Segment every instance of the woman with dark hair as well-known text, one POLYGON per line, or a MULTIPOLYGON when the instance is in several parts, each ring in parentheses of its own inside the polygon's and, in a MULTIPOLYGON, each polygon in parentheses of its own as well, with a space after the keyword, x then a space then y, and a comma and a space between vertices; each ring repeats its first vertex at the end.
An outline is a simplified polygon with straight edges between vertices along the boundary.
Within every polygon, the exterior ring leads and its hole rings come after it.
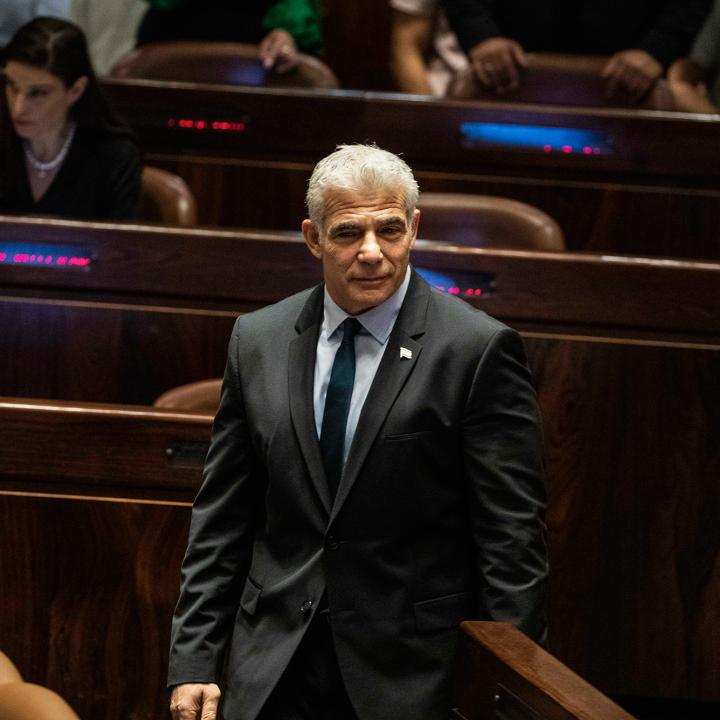
POLYGON ((0 212, 50 214, 85 219, 130 219, 136 217, 140 205, 141 177, 140 153, 131 133, 118 122, 101 91, 89 59, 85 38, 81 30, 70 22, 48 17, 35 19, 20 28, 0 54, 4 91, 0 96, 0 212))

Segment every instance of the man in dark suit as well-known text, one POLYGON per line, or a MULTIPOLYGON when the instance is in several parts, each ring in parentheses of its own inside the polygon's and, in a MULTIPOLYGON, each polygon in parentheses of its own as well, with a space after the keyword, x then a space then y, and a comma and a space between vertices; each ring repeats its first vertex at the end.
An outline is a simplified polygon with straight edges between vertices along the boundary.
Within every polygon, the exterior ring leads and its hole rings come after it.
POLYGON ((542 519, 544 496, 539 423, 521 341, 515 332, 462 301, 431 289, 408 265, 418 228, 417 185, 408 166, 394 154, 369 146, 344 146, 317 164, 308 188, 309 219, 301 226, 310 252, 322 262, 325 284, 238 319, 231 340, 221 402, 201 488, 194 506, 180 597, 173 622, 169 678, 175 720, 214 718, 221 692, 225 720, 432 720, 450 715, 449 687, 459 621, 471 618, 510 621, 539 641, 544 635, 543 602, 546 566, 542 519))

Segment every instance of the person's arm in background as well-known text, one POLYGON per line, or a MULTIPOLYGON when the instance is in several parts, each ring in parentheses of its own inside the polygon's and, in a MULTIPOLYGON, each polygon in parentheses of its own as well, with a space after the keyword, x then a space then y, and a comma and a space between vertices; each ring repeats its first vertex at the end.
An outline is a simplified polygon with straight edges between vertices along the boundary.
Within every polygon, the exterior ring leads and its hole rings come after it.
POLYGON ((709 95, 707 84, 717 77, 720 70, 720 0, 715 0, 713 8, 696 39, 689 57, 678 60, 668 70, 668 80, 677 104, 680 109, 692 112, 716 113, 720 110, 709 95))
POLYGON ((483 85, 500 93, 517 88, 520 81, 520 69, 526 65, 525 54, 520 44, 510 38, 503 37, 491 9, 492 3, 487 0, 442 0, 442 5, 450 25, 457 36, 460 44, 467 54, 476 75, 483 85))
POLYGON ((431 40, 433 19, 431 15, 424 14, 416 15, 393 9, 392 14, 391 41, 391 66, 399 91, 418 94, 432 95, 432 91, 428 76, 424 55, 431 40))
POLYGON ((287 72, 296 66, 298 61, 297 55, 299 51, 314 55, 322 55, 322 33, 318 3, 314 0, 280 0, 273 4, 263 19, 263 26, 267 33, 260 45, 259 56, 266 68, 272 68, 277 72, 287 72))
POLYGON ((632 96, 638 99, 643 96, 662 75, 665 68, 678 58, 686 54, 708 13, 712 0, 666 0, 654 24, 649 28, 636 47, 620 51, 612 56, 601 73, 608 81, 607 90, 610 97, 620 88, 628 92, 632 96))

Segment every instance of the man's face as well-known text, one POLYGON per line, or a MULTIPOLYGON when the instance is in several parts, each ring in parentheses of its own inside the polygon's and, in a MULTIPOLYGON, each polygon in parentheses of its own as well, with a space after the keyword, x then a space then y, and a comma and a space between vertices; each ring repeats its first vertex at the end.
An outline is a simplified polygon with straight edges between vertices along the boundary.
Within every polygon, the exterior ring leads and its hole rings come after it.
POLYGON ((328 191, 324 224, 321 232, 309 219, 303 222, 302 229, 307 244, 313 255, 322 261, 324 278, 328 292, 337 305, 350 314, 356 315, 380 304, 390 297, 402 284, 409 261, 409 255, 416 239, 420 213, 415 209, 412 224, 408 226, 404 193, 398 190, 388 189, 364 192, 343 190, 328 191))

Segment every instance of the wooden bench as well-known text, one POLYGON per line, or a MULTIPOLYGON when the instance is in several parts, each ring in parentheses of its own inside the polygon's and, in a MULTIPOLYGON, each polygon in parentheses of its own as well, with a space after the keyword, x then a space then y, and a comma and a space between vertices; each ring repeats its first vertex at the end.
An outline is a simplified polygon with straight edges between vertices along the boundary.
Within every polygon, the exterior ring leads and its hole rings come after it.
POLYGON ((508 623, 473 622, 462 622, 455 682, 456 716, 462 720, 490 720, 497 718, 524 720, 632 720, 631 716, 593 687, 508 623))
POLYGON ((13 659, 26 681, 46 685, 64 697, 84 720, 149 720, 166 716, 165 678, 170 619, 179 588, 179 569, 187 538, 191 501, 199 484, 202 464, 210 433, 210 419, 138 408, 0 400, 0 466, 0 634, 4 651, 13 659))
POLYGON ((198 201, 201 224, 295 230, 304 214, 304 193, 313 165, 338 143, 372 141, 401 154, 415 170, 422 190, 502 195, 532 204, 555 218, 563 228, 570 249, 707 259, 720 257, 716 228, 720 225, 720 180, 715 169, 720 165, 720 124, 716 117, 627 110, 570 109, 491 102, 457 102, 389 94, 350 91, 284 91, 141 81, 115 81, 104 84, 117 110, 126 117, 141 138, 149 162, 177 173, 187 181, 198 201))
MULTIPOLYGON (((720 664, 714 640, 720 630, 720 536, 716 520, 720 512, 720 413, 720 316, 720 264, 609 256, 488 251, 427 244, 413 252, 414 265, 447 277, 446 287, 522 331, 543 411, 549 484, 548 526, 552 568, 549 603, 551 652, 603 691, 616 694, 720 701, 720 664)), ((17 220, 2 223, 2 238, 60 247, 75 244, 92 262, 74 270, 24 264, 0 268, 0 393, 77 400, 147 403, 173 385, 222 374, 230 330, 236 313, 266 304, 319 280, 319 268, 296 235, 206 230, 184 231, 149 227, 17 220)), ((31 441, 24 454, 29 465, 42 454, 31 441)), ((26 429, 16 437, 33 438, 26 429)))

